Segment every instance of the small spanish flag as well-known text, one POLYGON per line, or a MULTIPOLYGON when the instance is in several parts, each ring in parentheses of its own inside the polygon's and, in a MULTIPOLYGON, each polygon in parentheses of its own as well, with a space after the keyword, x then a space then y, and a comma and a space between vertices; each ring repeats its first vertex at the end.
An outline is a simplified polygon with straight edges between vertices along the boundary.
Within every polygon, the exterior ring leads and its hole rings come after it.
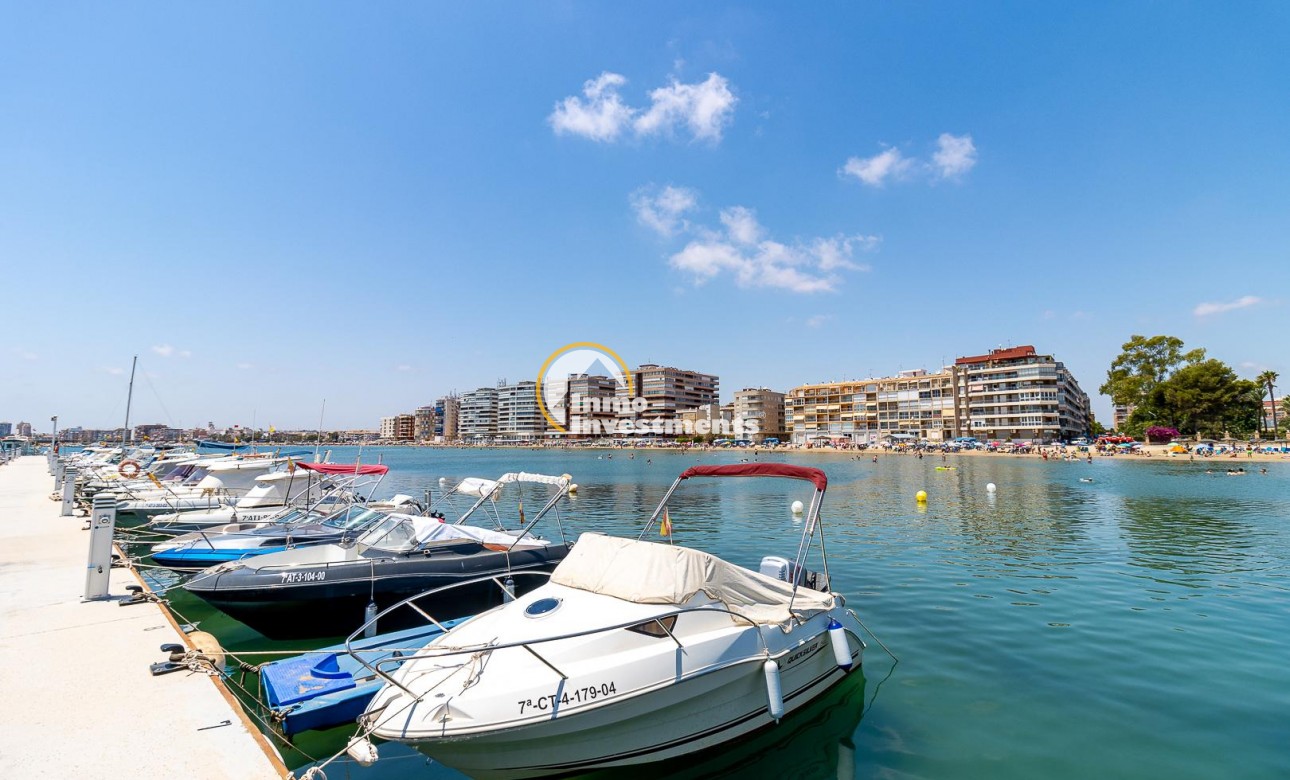
POLYGON ((665 506, 660 524, 660 535, 666 537, 670 537, 672 533, 672 526, 668 510, 665 506))

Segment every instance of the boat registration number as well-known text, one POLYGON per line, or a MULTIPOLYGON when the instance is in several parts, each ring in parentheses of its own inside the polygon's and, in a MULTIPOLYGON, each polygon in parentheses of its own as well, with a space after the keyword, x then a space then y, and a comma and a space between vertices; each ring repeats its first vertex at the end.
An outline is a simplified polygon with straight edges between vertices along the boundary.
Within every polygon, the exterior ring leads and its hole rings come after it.
POLYGON ((597 685, 592 685, 571 690, 538 697, 534 699, 518 700, 519 713, 522 715, 532 710, 545 711, 555 710, 557 706, 575 705, 593 701, 611 696, 617 693, 615 683, 611 681, 597 685))
POLYGON ((317 582, 325 580, 326 575, 326 571, 308 571, 306 572, 284 572, 280 574, 281 579, 281 583, 317 582))

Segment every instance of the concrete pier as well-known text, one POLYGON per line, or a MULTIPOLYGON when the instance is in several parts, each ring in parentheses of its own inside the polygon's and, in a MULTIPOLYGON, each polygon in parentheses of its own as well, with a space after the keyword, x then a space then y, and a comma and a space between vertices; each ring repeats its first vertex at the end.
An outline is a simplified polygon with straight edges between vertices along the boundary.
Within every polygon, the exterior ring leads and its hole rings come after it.
MULTIPOLYGON (((163 608, 151 603, 120 607, 115 599, 83 602, 89 532, 81 530, 86 518, 60 516, 61 503, 50 499, 54 487, 44 457, 25 457, 0 467, 0 696, 0 777, 43 778, 96 777, 171 780, 186 778, 242 780, 283 778, 287 772, 274 750, 242 712, 223 685, 207 675, 179 672, 153 678, 147 666, 166 657, 158 646, 186 641, 163 608)), ((127 585, 141 584, 129 570, 112 571, 110 595, 125 598, 127 585)))

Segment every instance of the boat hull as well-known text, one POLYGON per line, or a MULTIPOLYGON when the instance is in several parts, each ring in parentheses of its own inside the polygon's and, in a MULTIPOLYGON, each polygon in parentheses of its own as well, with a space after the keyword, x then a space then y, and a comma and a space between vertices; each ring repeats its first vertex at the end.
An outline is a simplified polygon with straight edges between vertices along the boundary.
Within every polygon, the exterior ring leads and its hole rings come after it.
MULTIPOLYGON (((770 715, 762 658, 755 658, 612 704, 517 728, 466 736, 426 740, 407 740, 417 750, 476 779, 562 776, 604 768, 655 762, 704 751, 775 725, 778 720, 770 715)), ((836 666, 827 637, 822 635, 810 655, 781 670, 781 682, 786 716, 810 703, 845 678, 849 671, 836 666)), ((852 672, 860 669, 861 652, 854 650, 852 672)))
MULTIPOLYGON (((224 571, 209 570, 183 587, 225 613, 271 639, 291 639, 346 635, 364 625, 366 606, 373 601, 382 610, 413 595, 474 578, 500 576, 519 571, 551 571, 568 553, 568 545, 554 544, 539 549, 498 552, 483 551, 478 544, 457 546, 471 552, 454 555, 449 548, 431 556, 415 555, 370 560, 364 559, 314 566, 235 568, 224 571)), ((441 620, 476 614, 502 603, 502 592, 491 580, 451 590, 441 600, 417 602, 441 620)), ((386 631, 422 622, 409 609, 384 617, 379 630, 386 631)), ((525 577, 515 580, 520 594, 541 584, 540 578, 525 577)))

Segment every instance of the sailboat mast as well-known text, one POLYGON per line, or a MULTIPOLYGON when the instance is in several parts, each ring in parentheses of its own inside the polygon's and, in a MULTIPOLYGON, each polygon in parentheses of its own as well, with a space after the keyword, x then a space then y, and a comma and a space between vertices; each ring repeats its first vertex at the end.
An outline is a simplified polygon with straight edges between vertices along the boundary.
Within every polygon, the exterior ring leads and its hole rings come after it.
POLYGON ((123 432, 122 443, 123 447, 126 446, 127 437, 133 442, 133 437, 131 433, 129 423, 132 400, 133 386, 137 364, 137 354, 132 358, 132 366, 128 391, 127 405, 125 419, 125 424, 123 432))

